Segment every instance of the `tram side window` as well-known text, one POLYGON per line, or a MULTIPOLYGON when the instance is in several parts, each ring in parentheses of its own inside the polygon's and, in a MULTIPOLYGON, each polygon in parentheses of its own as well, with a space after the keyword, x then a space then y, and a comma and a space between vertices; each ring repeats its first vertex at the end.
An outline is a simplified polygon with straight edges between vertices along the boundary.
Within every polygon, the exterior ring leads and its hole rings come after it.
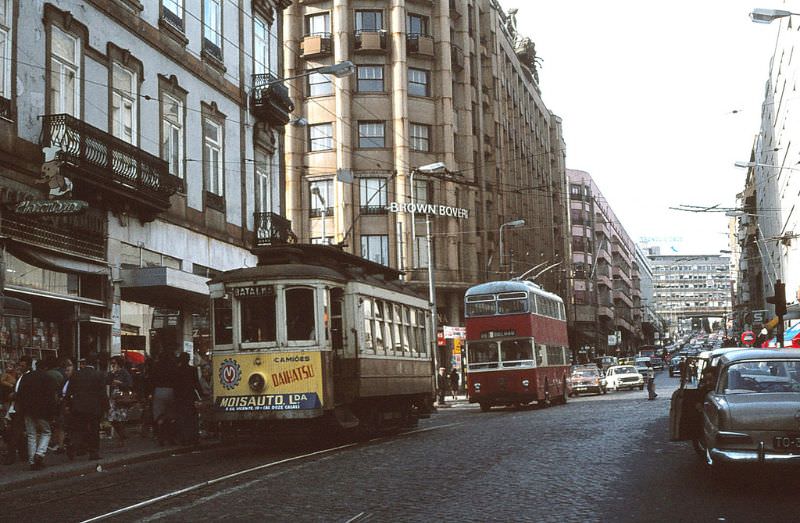
POLYGON ((386 348, 386 355, 393 355, 395 344, 393 341, 392 332, 393 316, 392 305, 389 303, 384 303, 384 341, 386 348))
POLYGON ((362 298, 362 306, 364 318, 364 344, 361 348, 361 352, 375 353, 373 342, 373 323, 372 300, 369 298, 362 298))
POLYGON ((394 330, 394 344, 395 354, 399 356, 403 354, 403 350, 406 343, 403 339, 403 327, 401 317, 401 306, 397 304, 392 305, 393 310, 394 330))
POLYGON ((316 338, 314 296, 314 292, 313 288, 298 287, 286 290, 287 339, 290 341, 307 340, 313 340, 316 338))
POLYGON ((386 344, 384 343, 383 326, 383 320, 384 316, 383 303, 377 300, 374 303, 374 332, 375 348, 377 354, 385 354, 386 344))
POLYGON ((402 306, 403 330, 403 350, 406 355, 411 355, 414 344, 413 339, 413 329, 411 325, 409 306, 402 306))
POLYGON ((233 341, 232 328, 233 320, 231 304, 231 300, 227 297, 214 299, 214 323, 215 345, 230 345, 233 341))
POLYGON ((425 334, 426 330, 426 315, 424 311, 420 310, 416 310, 416 315, 417 321, 416 325, 417 333, 417 346, 421 357, 426 357, 428 353, 428 341, 425 334))
POLYGON ((240 298, 241 320, 241 336, 242 342, 272 342, 276 341, 276 297, 274 293, 270 295, 240 298))

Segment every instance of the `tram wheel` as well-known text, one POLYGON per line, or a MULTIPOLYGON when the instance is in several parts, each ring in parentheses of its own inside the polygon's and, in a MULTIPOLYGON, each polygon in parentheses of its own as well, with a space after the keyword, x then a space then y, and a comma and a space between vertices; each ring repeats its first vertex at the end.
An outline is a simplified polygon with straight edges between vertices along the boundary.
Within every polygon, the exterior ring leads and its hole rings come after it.
POLYGON ((489 412, 492 406, 490 403, 484 402, 482 402, 478 405, 480 405, 480 410, 483 412, 489 412))

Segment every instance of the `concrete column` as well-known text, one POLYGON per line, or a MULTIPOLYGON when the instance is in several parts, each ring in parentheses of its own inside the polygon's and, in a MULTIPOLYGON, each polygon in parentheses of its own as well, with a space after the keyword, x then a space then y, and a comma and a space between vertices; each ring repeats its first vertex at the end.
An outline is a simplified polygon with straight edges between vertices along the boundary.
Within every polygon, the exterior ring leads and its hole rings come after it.
MULTIPOLYGON (((409 174, 414 167, 409 164, 408 124, 407 64, 406 55, 406 17, 405 0, 391 0, 388 33, 390 44, 390 62, 388 67, 391 71, 391 92, 392 122, 390 128, 394 130, 391 139, 393 146, 393 156, 394 169, 397 174, 394 179, 394 191, 397 202, 409 202, 411 193, 409 174)), ((414 239, 411 235, 411 219, 409 213, 397 213, 396 219, 406 237, 404 265, 407 279, 411 279, 412 273, 408 269, 413 266, 413 251, 414 239)), ((394 249, 400 248, 396 232, 398 227, 393 227, 389 236, 394 235, 394 249)))
MULTIPOLYGON (((352 169, 352 146, 353 136, 357 129, 357 125, 352 121, 351 108, 352 76, 346 76, 341 78, 333 78, 335 89, 335 106, 336 118, 334 134, 336 154, 336 169, 352 169)), ((336 0, 333 7, 332 26, 332 36, 334 48, 334 64, 350 59, 350 44, 353 27, 351 23, 352 17, 349 0, 336 0)), ((326 227, 332 234, 334 243, 340 240, 353 223, 353 184, 334 181, 334 210, 333 227, 326 227)), ((348 240, 350 252, 358 252, 353 241, 348 240)))
MULTIPOLYGON (((306 221, 308 213, 303 213, 302 186, 304 171, 302 167, 305 150, 307 126, 286 125, 285 156, 286 173, 285 182, 285 216, 292 221, 292 230, 299 235, 308 229, 306 221)), ((284 57, 284 77, 290 77, 302 73, 304 62, 300 55, 300 44, 303 34, 303 25, 302 6, 294 1, 284 12, 284 45, 283 49, 284 57)), ((296 108, 292 114, 293 118, 306 117, 305 105, 302 101, 303 87, 303 78, 286 81, 296 108)))

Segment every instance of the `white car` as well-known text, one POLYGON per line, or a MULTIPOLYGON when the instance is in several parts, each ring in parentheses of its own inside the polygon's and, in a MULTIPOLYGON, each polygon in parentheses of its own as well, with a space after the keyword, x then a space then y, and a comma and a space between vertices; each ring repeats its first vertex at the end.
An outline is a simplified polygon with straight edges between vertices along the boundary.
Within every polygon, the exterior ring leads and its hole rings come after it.
POLYGON ((631 390, 637 387, 642 391, 644 387, 644 378, 633 365, 621 365, 610 367, 606 372, 606 386, 607 390, 619 390, 626 389, 631 390))

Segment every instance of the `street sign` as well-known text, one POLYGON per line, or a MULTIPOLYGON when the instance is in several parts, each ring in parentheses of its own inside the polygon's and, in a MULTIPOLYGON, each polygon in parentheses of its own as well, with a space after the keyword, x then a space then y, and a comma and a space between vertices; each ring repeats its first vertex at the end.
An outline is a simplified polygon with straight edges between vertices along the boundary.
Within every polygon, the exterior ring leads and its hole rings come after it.
POLYGON ((752 322, 755 324, 759 324, 764 323, 767 314, 767 310, 756 310, 752 311, 752 322))
POLYGON ((612 334, 610 335, 608 335, 608 345, 611 346, 616 346, 617 344, 617 339, 616 335, 612 334))
POLYGON ((742 333, 741 338, 742 343, 747 346, 752 346, 755 340, 755 336, 753 332, 751 331, 746 331, 742 333))
POLYGON ((443 332, 437 332, 437 345, 440 346, 446 346, 446 343, 445 338, 443 332))

